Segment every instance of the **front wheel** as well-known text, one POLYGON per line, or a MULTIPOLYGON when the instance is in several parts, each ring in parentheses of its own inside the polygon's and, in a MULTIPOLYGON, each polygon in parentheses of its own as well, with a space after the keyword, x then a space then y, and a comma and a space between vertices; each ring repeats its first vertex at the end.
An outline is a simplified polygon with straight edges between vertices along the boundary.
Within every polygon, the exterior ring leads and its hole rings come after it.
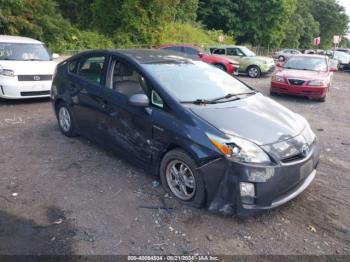
POLYGON ((160 175, 161 181, 163 186, 166 191, 174 196, 182 202, 191 206, 199 208, 203 205, 205 198, 205 188, 203 179, 197 171, 197 165, 189 155, 183 151, 178 149, 175 149, 168 152, 163 158, 161 164, 160 171, 160 175))
POLYGON ((60 103, 57 107, 57 111, 56 109, 58 122, 61 132, 68 137, 72 137, 76 136, 76 126, 74 120, 74 119, 68 106, 64 103, 60 103))
POLYGON ((248 76, 252 78, 259 78, 261 75, 261 71, 259 67, 257 66, 250 66, 248 69, 248 76))
POLYGON ((221 64, 215 64, 214 66, 226 72, 227 72, 227 70, 225 66, 221 64))

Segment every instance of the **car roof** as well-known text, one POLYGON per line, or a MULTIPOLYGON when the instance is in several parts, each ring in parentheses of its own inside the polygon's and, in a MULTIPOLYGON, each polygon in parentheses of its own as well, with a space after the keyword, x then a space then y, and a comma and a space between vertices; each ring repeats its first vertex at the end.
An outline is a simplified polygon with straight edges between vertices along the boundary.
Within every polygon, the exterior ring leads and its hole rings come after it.
POLYGON ((17 43, 34 44, 43 44, 42 42, 31 38, 25 37, 16 36, 4 35, 0 35, 0 43, 17 43))
POLYGON ((72 57, 72 59, 78 56, 88 55, 94 53, 105 53, 114 54, 122 56, 126 56, 136 61, 141 64, 154 63, 170 62, 177 63, 182 62, 201 61, 198 59, 187 55, 182 53, 165 50, 151 49, 99 49, 97 50, 90 50, 80 53, 76 56, 72 57))

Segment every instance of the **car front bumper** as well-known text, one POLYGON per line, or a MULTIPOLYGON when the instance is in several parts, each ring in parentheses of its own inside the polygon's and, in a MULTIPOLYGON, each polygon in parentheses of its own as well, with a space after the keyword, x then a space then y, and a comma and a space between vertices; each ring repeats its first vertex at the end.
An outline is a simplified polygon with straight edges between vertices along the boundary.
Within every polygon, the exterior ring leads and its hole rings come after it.
POLYGON ((230 215, 234 214, 243 215, 251 215, 260 213, 266 210, 275 208, 282 205, 296 197, 306 189, 311 183, 315 176, 320 154, 319 145, 315 142, 308 156, 302 159, 286 163, 279 163, 274 165, 266 166, 233 162, 225 158, 217 159, 199 168, 198 171, 204 178, 206 186, 207 200, 207 208, 211 211, 230 215), (240 189, 240 182, 250 183, 254 184, 255 192, 254 203, 245 203, 242 199, 240 189))
POLYGON ((272 64, 264 64, 260 67, 262 75, 263 74, 270 74, 274 72, 276 68, 276 67, 275 63, 270 63, 272 64))
POLYGON ((9 99, 23 99, 43 97, 49 97, 50 93, 51 85, 52 81, 18 81, 17 77, 0 77, 0 98, 9 99))
POLYGON ((286 83, 276 82, 272 81, 271 84, 271 91, 275 93, 284 94, 288 94, 300 96, 303 96, 317 99, 318 98, 322 98, 326 96, 327 91, 327 87, 325 86, 316 86, 312 87, 306 86, 296 86, 290 85, 286 83))

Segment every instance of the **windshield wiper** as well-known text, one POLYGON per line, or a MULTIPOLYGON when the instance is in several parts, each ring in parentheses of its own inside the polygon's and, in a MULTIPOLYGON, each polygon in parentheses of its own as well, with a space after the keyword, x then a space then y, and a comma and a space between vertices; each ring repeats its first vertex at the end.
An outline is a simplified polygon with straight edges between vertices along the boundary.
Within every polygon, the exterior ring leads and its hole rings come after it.
POLYGON ((204 104, 208 104, 212 103, 211 101, 204 99, 195 99, 197 100, 189 101, 181 101, 181 103, 188 104, 194 104, 199 105, 204 104))
POLYGON ((222 97, 216 98, 209 101, 211 102, 215 102, 226 99, 229 99, 233 97, 236 97, 235 101, 236 100, 241 99, 237 96, 246 95, 254 94, 257 92, 251 91, 250 92, 238 93, 230 93, 222 97))
POLYGON ((226 95, 222 97, 217 98, 209 100, 205 99, 198 99, 191 101, 181 101, 181 103, 194 104, 198 105, 205 104, 213 104, 218 103, 218 101, 225 99, 230 99, 228 98, 236 97, 235 101, 236 100, 241 99, 237 96, 252 94, 254 94, 257 92, 252 91, 251 92, 237 93, 231 93, 226 95))

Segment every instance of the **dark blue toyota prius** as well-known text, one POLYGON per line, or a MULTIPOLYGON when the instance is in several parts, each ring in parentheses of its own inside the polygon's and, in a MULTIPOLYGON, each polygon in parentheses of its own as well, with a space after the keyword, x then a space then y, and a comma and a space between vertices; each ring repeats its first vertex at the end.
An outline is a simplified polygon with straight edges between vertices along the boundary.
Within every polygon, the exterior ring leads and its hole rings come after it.
POLYGON ((53 80, 51 96, 59 126, 63 134, 69 137, 81 135, 107 148, 129 155, 133 162, 140 164, 151 172, 159 175, 164 189, 181 201, 196 207, 206 206, 209 210, 229 214, 246 215, 277 207, 294 198, 308 187, 314 178, 319 160, 319 149, 317 138, 304 118, 261 94, 238 80, 213 66, 178 54, 155 50, 96 50, 78 54, 59 64, 53 80))

